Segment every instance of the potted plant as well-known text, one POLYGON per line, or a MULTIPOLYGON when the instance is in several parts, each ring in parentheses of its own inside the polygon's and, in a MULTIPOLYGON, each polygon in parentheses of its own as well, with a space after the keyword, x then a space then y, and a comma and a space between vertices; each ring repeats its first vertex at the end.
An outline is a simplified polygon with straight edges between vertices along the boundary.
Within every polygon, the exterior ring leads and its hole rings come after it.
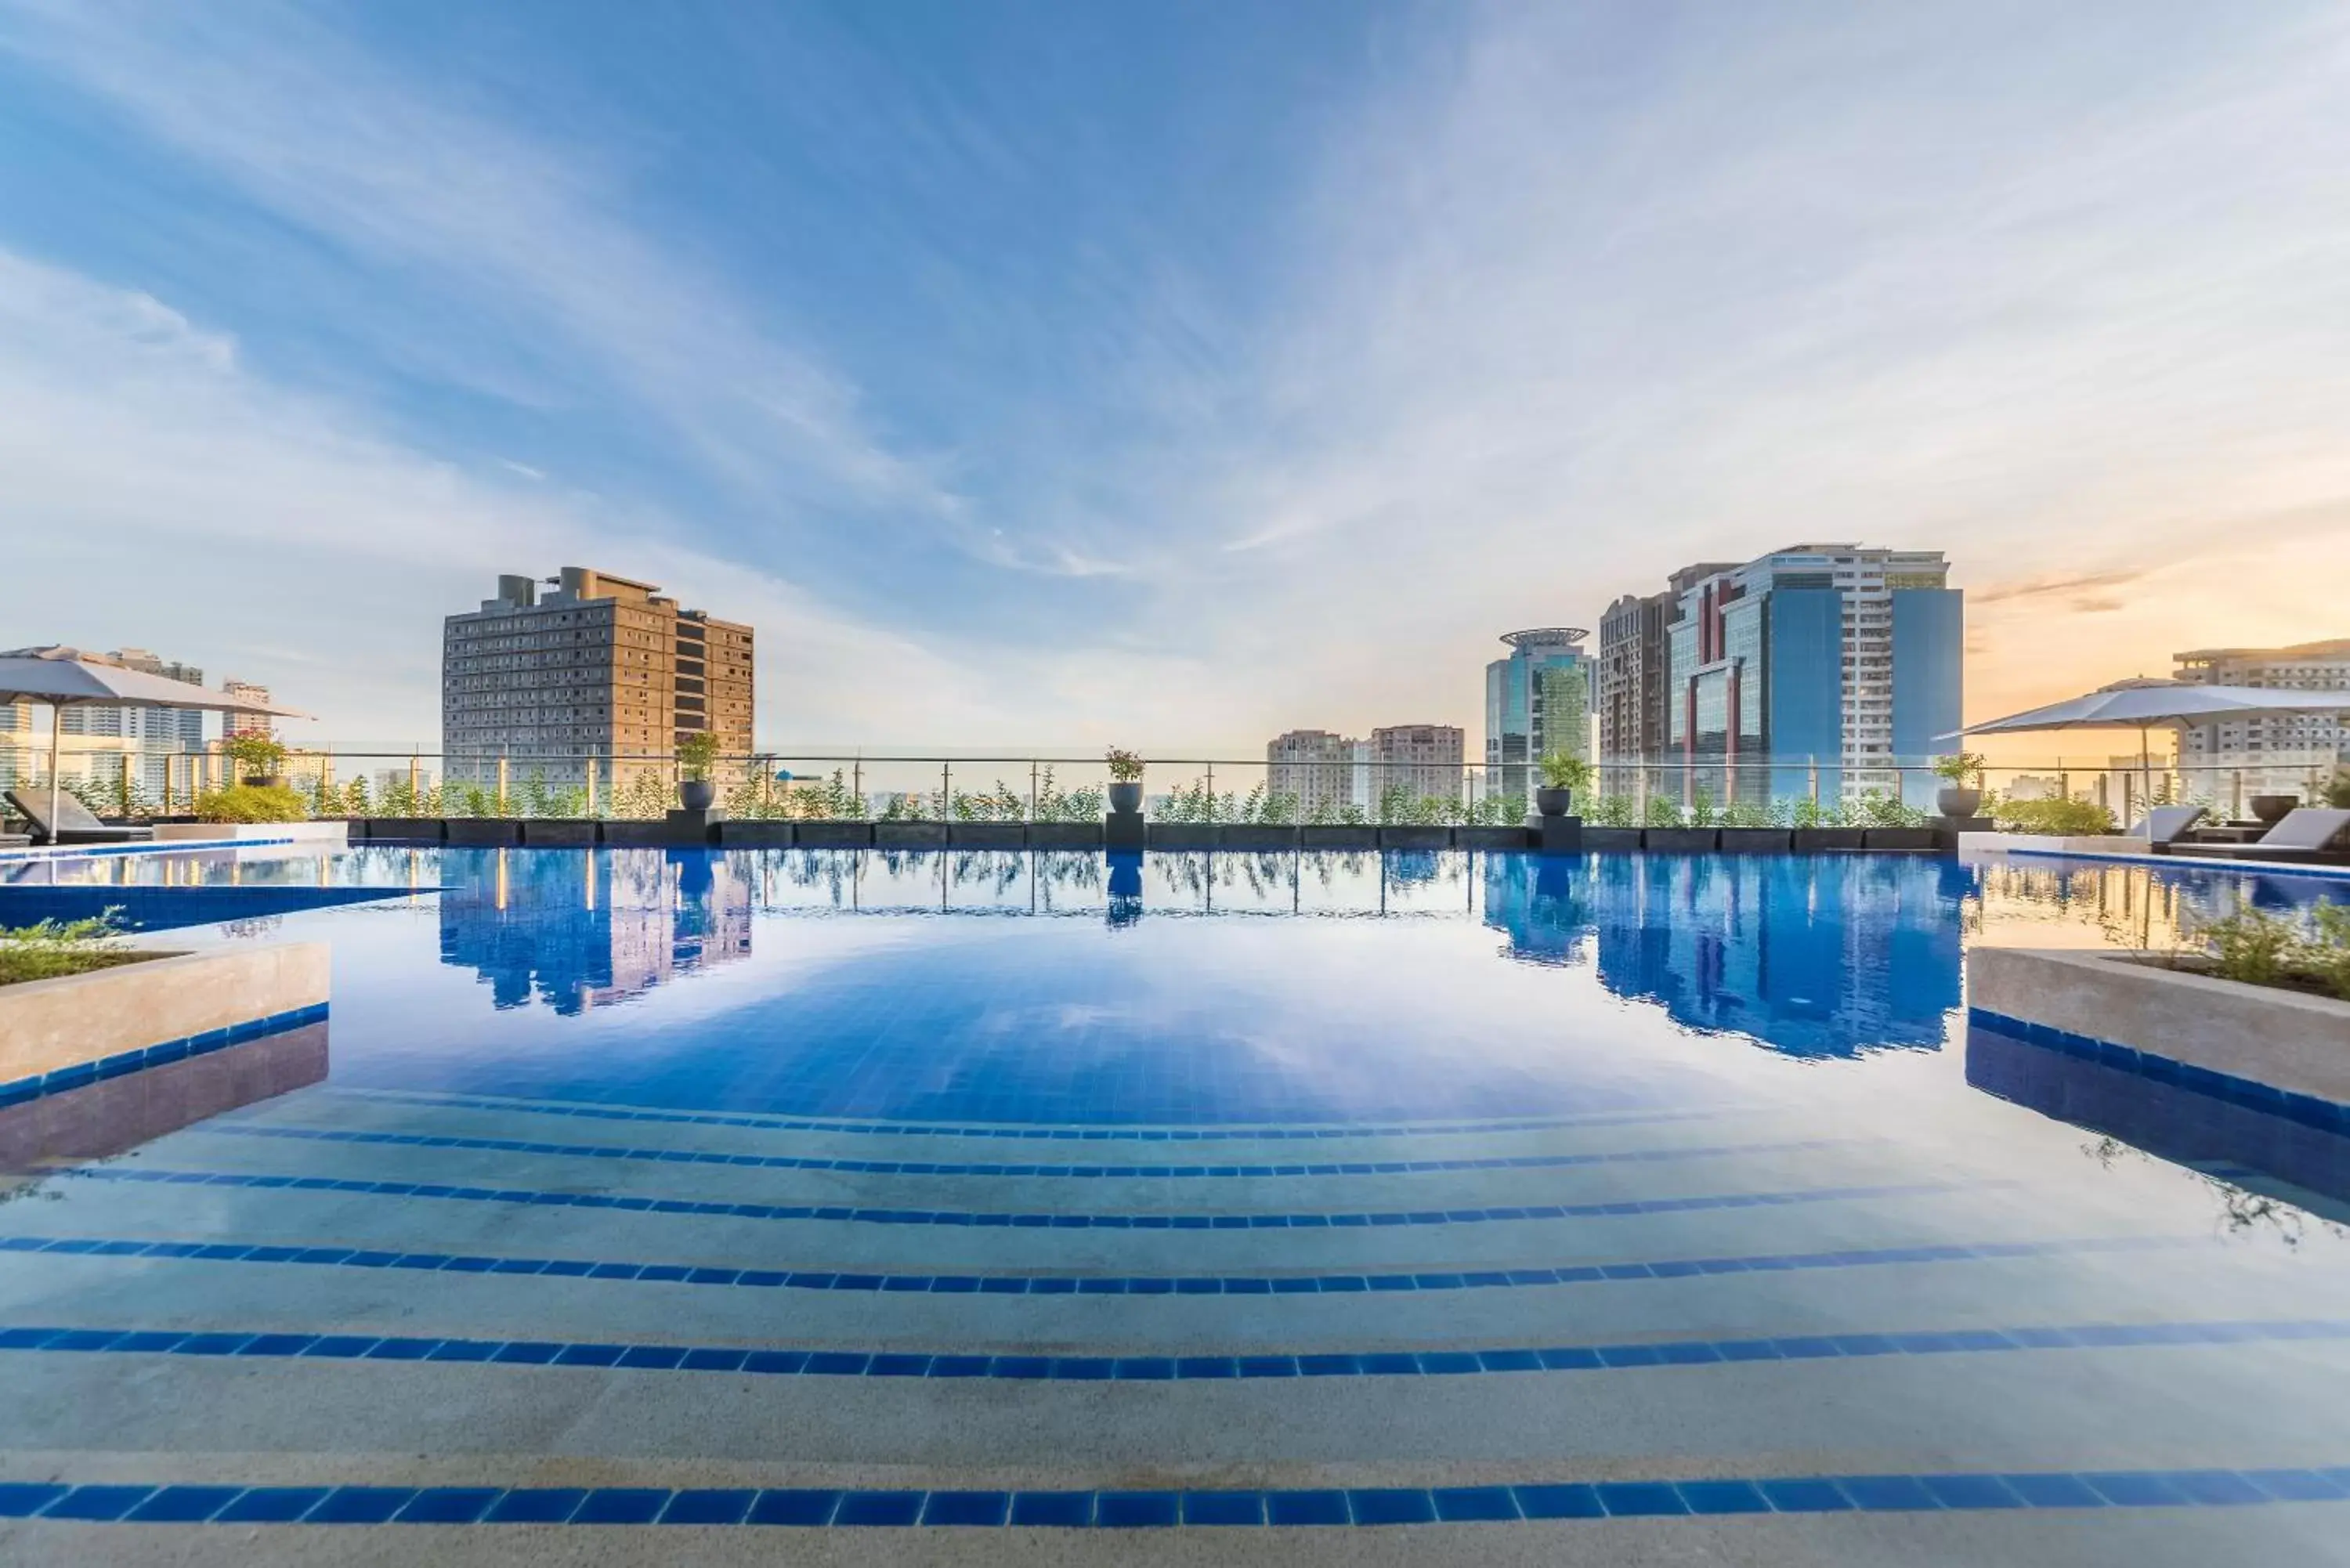
POLYGON ((717 735, 706 731, 691 733, 676 742, 675 752, 681 777, 677 790, 681 805, 688 811, 705 812, 711 809, 715 800, 715 786, 711 774, 720 748, 717 735))
POLYGON ((1932 765, 1934 773, 1947 783, 1937 794, 1937 807, 1941 815, 1951 818, 1971 818, 1979 813, 1982 798, 1981 784, 1985 760, 1980 753, 1962 752, 1936 757, 1932 765))
POLYGON ((1133 814, 1141 808, 1144 762, 1136 753, 1113 747, 1107 752, 1106 760, 1112 782, 1108 793, 1111 811, 1121 814, 1133 814))
POLYGON ((1564 816, 1571 808, 1573 791, 1589 786, 1593 768, 1586 760, 1563 751, 1551 751, 1538 759, 1537 767, 1544 784, 1534 792, 1538 814, 1544 816, 1564 816))
POLYGON ((241 782, 247 786, 276 789, 286 787, 286 780, 278 771, 286 754, 286 748, 266 729, 244 729, 232 732, 224 737, 223 753, 239 764, 241 782))
POLYGON ((2263 824, 2273 825, 2301 805, 2298 794, 2259 794, 2249 797, 2247 804, 2254 817, 2263 824))

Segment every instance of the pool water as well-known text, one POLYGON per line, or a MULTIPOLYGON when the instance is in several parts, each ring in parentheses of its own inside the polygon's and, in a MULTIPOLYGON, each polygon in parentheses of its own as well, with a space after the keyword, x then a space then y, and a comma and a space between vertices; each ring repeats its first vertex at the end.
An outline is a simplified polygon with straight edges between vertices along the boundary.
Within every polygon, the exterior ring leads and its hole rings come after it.
POLYGON ((854 1559, 2038 1563, 2350 1562, 2350 1138, 1969 1026, 1962 960, 1970 944, 2145 942, 2247 905, 2288 911, 2345 891, 2317 879, 2049 861, 1976 867, 1929 857, 1171 856, 376 849, 108 857, 11 874, 7 918, 113 901, 174 947, 321 939, 336 954, 330 1021, 0 1112, 0 1558, 488 1560, 588 1552, 629 1562, 819 1551, 854 1559))

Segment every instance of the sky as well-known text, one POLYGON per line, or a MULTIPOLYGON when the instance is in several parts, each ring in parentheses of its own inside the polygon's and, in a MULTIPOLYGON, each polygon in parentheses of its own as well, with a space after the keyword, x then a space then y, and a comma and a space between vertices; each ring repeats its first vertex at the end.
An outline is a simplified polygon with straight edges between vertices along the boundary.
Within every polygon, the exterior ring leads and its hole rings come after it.
POLYGON ((184 5, 0 0, 0 644, 136 645, 270 687, 320 719, 302 738, 400 748, 437 737, 439 620, 490 594, 496 575, 583 565, 660 582, 687 603, 758 628, 759 741, 769 747, 1098 748, 1248 756, 1281 729, 1482 721, 1482 668, 1514 627, 1577 624, 1682 565, 1824 539, 1947 551, 1968 594, 1970 719, 2169 669, 2178 649, 2350 637, 2350 10, 2335 4, 1435 4, 504 3, 184 5))

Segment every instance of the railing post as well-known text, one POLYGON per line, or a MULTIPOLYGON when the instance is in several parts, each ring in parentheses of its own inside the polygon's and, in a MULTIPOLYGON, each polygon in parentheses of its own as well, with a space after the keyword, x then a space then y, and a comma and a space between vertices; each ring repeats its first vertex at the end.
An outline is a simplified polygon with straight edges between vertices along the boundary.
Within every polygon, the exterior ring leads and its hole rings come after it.
POLYGON ((1216 821, 1217 804, 1213 783, 1213 763, 1211 760, 1206 764, 1205 781, 1206 784, 1206 821, 1211 824, 1216 821))
POLYGON ((941 792, 940 799, 940 820, 943 822, 950 819, 951 812, 951 762, 941 762, 941 792))
POLYGON ((585 791, 584 815, 591 819, 598 815, 597 797, 598 784, 598 759, 591 755, 585 759, 584 769, 585 791))
POLYGON ((410 794, 409 808, 411 813, 422 815, 422 807, 421 796, 421 755, 412 750, 408 773, 410 794))
POLYGON ((1028 818, 1031 823, 1035 822, 1037 812, 1039 768, 1036 760, 1031 759, 1031 787, 1029 800, 1028 818))
POLYGON ((502 752, 496 760, 495 779, 495 807, 497 815, 502 817, 506 814, 509 774, 508 757, 502 752))
POLYGON ((2243 812, 2243 778, 2241 766, 2232 769, 2232 781, 2230 815, 2231 820, 2241 820, 2243 812))
POLYGON ((852 770, 852 789, 859 819, 861 820, 867 809, 861 781, 861 757, 853 760, 852 770))

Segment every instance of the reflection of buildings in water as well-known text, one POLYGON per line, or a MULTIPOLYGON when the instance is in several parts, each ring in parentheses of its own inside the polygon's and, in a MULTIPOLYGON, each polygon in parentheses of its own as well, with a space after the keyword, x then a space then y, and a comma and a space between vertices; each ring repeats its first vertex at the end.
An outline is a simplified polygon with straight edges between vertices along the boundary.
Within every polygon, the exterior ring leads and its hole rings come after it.
POLYGON ((535 997, 565 1015, 626 999, 694 969, 747 955, 751 949, 752 888, 723 856, 703 851, 619 850, 561 851, 495 850, 470 857, 444 851, 440 910, 442 962, 473 969, 492 986, 494 1006, 525 1006, 535 997))
POLYGON ((171 1132, 326 1079, 328 1067, 328 1024, 319 1022, 49 1096, 0 1110, 0 1172, 32 1172, 53 1161, 103 1158, 136 1147, 171 1132))
POLYGON ((1493 857, 1487 866, 1487 921, 1511 934, 1513 953, 1539 962, 1576 962, 1586 931, 1594 934, 1600 982, 1617 995, 1655 1002, 1685 1026, 1744 1033, 1793 1055, 1846 1055, 1878 1045, 1939 1046, 1948 1012, 1960 1002, 1960 903, 1972 892, 1969 872, 1950 862, 1874 857, 1606 856, 1590 861, 1493 857))

